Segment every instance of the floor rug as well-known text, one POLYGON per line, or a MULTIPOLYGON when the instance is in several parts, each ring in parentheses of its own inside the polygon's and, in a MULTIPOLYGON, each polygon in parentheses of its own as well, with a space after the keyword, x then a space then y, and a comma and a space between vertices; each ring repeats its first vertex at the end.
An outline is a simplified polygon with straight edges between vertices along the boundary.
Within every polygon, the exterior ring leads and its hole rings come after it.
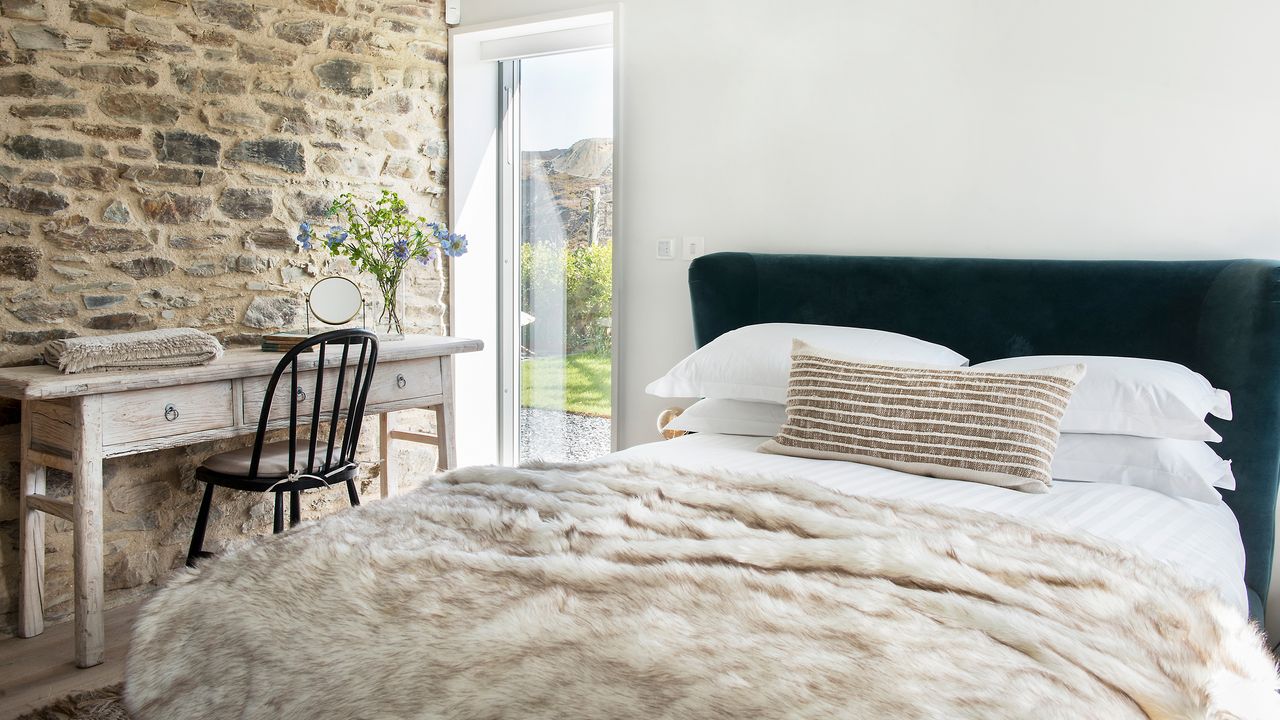
POLYGON ((129 720, 129 715, 123 703, 121 683, 103 688, 69 695, 45 707, 21 716, 16 720, 129 720))

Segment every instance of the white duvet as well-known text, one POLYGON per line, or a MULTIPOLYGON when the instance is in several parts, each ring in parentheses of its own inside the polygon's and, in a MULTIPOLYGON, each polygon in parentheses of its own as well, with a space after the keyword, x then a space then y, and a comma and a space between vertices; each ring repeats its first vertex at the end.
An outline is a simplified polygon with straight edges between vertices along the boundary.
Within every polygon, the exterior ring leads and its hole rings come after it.
POLYGON ((1226 504, 1213 505, 1172 497, 1141 488, 1102 483, 1056 481, 1048 494, 1028 494, 976 483, 929 478, 856 463, 798 458, 754 452, 764 438, 700 433, 666 441, 638 446, 613 454, 610 458, 660 462, 688 468, 719 468, 746 473, 782 475, 804 479, 848 495, 909 499, 989 511, 1017 517, 1045 520, 1132 548, 1177 567, 1191 579, 1217 589, 1226 600, 1246 615, 1249 609, 1243 580, 1245 556, 1236 519, 1226 504))

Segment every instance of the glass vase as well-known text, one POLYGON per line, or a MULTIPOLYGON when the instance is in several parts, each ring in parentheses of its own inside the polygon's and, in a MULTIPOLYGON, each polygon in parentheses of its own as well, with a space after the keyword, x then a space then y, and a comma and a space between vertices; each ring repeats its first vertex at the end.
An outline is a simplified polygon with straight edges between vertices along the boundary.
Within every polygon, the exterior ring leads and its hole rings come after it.
POLYGON ((390 279, 378 279, 379 290, 383 301, 383 307, 377 323, 377 328, 379 332, 392 336, 403 336, 403 328, 401 318, 401 312, 403 308, 400 277, 390 279))

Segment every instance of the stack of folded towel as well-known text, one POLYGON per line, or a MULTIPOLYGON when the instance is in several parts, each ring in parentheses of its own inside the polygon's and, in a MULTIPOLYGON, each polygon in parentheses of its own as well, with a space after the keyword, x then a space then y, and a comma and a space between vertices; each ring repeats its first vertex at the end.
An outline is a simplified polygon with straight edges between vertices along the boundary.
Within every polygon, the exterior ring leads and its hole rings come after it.
POLYGON ((172 328, 138 332, 55 340, 48 343, 43 350, 44 361, 66 373, 102 370, 143 369, 203 365, 223 356, 223 348, 217 339, 207 333, 191 328, 172 328))

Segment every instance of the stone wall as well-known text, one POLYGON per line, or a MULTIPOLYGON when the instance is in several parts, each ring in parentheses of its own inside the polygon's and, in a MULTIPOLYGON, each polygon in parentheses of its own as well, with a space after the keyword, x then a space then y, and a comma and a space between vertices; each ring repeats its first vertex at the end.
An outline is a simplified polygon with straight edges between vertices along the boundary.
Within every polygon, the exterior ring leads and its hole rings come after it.
MULTIPOLYGON (((193 326, 214 333, 230 346, 256 343, 263 331, 302 325, 301 290, 323 274, 350 271, 319 252, 302 253, 292 241, 299 220, 324 225, 322 212, 334 195, 350 190, 371 197, 382 186, 400 191, 415 212, 444 220, 446 36, 441 4, 430 0, 0 0, 0 353, 3 366, 31 362, 47 339, 158 327, 193 326)), ((244 439, 106 462, 105 527, 108 605, 130 601, 183 560, 198 498, 192 471, 207 454, 247 443, 244 439)), ((0 404, 0 632, 12 631, 16 611, 18 507, 17 406, 0 404)), ((226 492, 215 500, 212 545, 270 530, 271 505, 265 498, 226 492)), ((51 619, 68 614, 72 597, 69 524, 50 517, 46 595, 51 619)), ((413 332, 443 331, 442 270, 417 268, 407 284, 407 323, 413 332)), ((309 518, 346 505, 341 490, 308 493, 304 512, 309 518)), ((51 493, 67 494, 70 481, 54 471, 50 478, 51 493)), ((368 492, 376 468, 366 468, 363 489, 368 492)))

